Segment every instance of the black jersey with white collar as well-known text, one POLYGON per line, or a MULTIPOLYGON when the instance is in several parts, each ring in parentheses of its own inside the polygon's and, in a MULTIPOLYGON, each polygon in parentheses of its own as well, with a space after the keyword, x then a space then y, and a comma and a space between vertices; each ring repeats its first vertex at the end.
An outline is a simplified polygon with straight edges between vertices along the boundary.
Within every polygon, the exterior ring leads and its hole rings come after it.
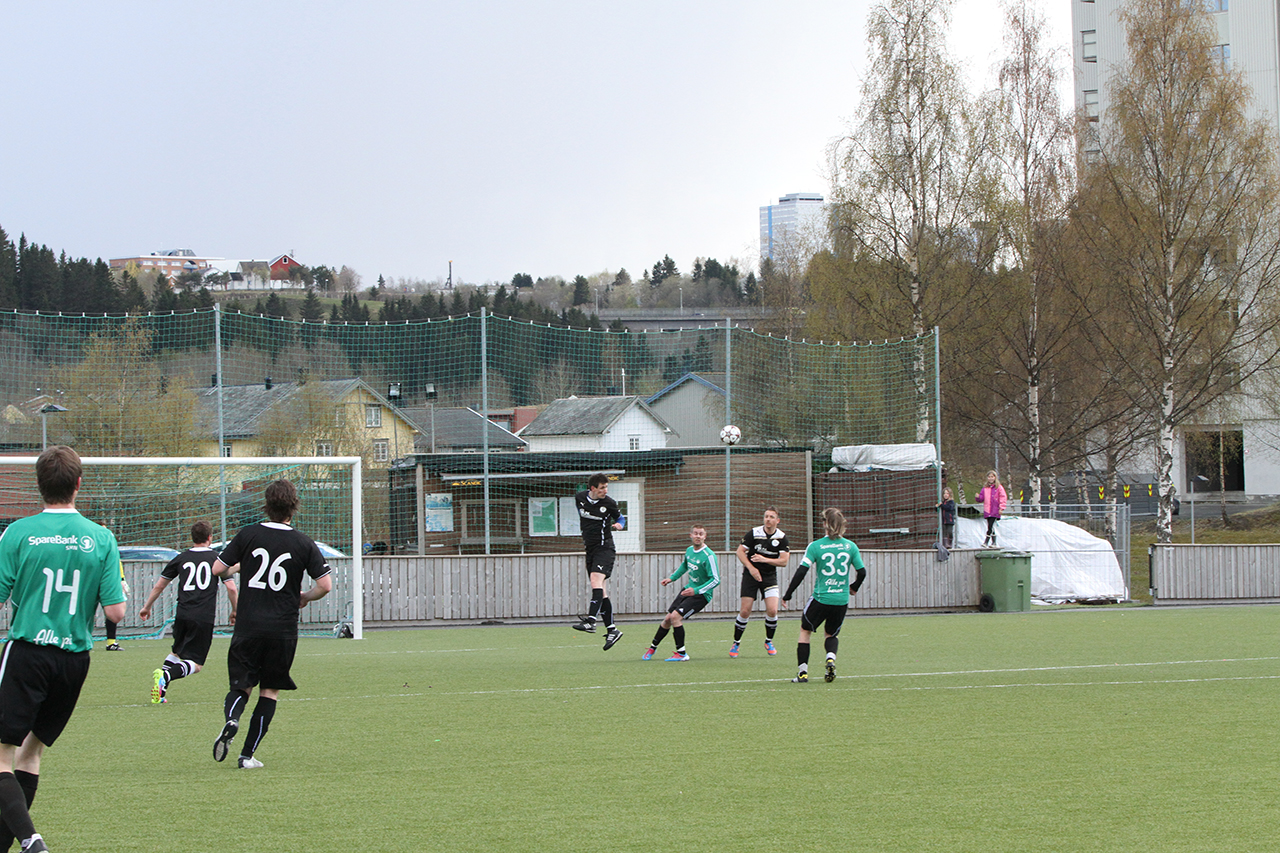
POLYGON ((580 527, 585 547, 592 548, 606 545, 613 546, 612 525, 620 520, 620 509, 618 503, 607 494, 599 499, 591 499, 589 491, 585 490, 575 493, 575 502, 580 519, 580 527))
POLYGON ((177 555, 161 570, 161 577, 178 581, 177 603, 175 617, 203 624, 215 624, 218 583, 212 572, 212 565, 219 556, 212 548, 205 546, 195 546, 177 555))
POLYGON ((747 548, 748 559, 759 568, 774 572, 778 567, 770 564, 760 562, 755 558, 762 557, 777 559, 781 553, 790 551, 788 536, 779 527, 770 535, 762 525, 753 528, 746 533, 740 543, 747 548))
POLYGON ((286 524, 267 521, 243 527, 219 556, 224 565, 241 564, 235 635, 247 636, 296 637, 303 575, 308 575, 314 580, 329 574, 330 568, 313 540, 286 524))

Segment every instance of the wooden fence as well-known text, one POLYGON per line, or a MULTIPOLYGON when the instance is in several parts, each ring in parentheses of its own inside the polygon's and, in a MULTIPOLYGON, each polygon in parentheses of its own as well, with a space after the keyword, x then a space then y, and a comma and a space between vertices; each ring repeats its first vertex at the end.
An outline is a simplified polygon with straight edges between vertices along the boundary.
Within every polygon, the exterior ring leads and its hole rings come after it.
MULTIPOLYGON (((585 611, 590 592, 581 552, 554 554, 478 556, 368 556, 363 559, 363 619, 366 627, 420 626, 493 622, 564 622, 585 611)), ((910 551, 862 551, 869 577, 851 604, 855 612, 920 612, 977 609, 980 595, 978 567, 974 551, 952 551, 948 562, 937 562, 934 550, 910 551)), ((615 611, 623 621, 649 620, 664 613, 679 589, 675 584, 663 588, 659 581, 674 571, 683 554, 671 553, 619 554, 608 587, 615 611)), ((158 576, 163 563, 126 561, 123 565, 131 593, 121 636, 145 636, 157 632, 173 615, 177 589, 171 584, 163 593, 148 624, 141 624, 136 615, 158 576)), ((350 588, 350 559, 329 559, 335 578, 335 593, 300 611, 303 630, 326 631, 352 616, 351 597, 342 591, 350 588)), ((741 569, 733 553, 718 553, 722 580, 704 614, 728 616, 738 611, 741 569)), ((792 597, 791 610, 798 614, 812 587, 811 574, 792 597)), ((219 592, 218 629, 228 630, 227 599, 219 592)), ((794 552, 788 570, 781 573, 783 590, 803 553, 794 552)), ((8 607, 0 610, 0 630, 7 628, 8 607)))
MULTIPOLYGON (((585 611, 590 591, 581 553, 563 554, 450 557, 382 557, 364 559, 364 619, 366 626, 422 625, 453 622, 518 621, 561 621, 585 611)), ((976 609, 979 599, 978 567, 973 551, 952 552, 949 562, 937 562, 934 550, 863 552, 869 578, 853 601, 854 611, 915 611, 976 609)), ((608 587, 615 611, 622 619, 655 618, 666 611, 678 589, 675 585, 661 587, 660 580, 674 571, 682 555, 673 553, 619 554, 608 587)), ((722 580, 704 613, 727 615, 738 612, 740 568, 733 554, 719 554, 722 580)), ((800 609, 812 585, 810 576, 793 597, 792 609, 800 609)), ((800 554, 793 553, 789 571, 781 573, 784 584, 799 564, 800 554)))
POLYGON ((1149 552, 1153 603, 1157 605, 1222 603, 1280 603, 1280 544, 1253 544, 1243 545, 1217 544, 1207 545, 1175 544, 1152 546, 1149 552))

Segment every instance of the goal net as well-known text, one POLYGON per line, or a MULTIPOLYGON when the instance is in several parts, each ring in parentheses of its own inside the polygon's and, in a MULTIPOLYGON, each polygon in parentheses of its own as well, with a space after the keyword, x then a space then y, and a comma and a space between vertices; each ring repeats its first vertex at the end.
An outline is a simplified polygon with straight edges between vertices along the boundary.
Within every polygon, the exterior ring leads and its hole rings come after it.
MULTIPOLYGON (((76 508, 88 518, 113 530, 122 549, 122 569, 130 591, 126 618, 118 627, 118 638, 161 637, 174 618, 178 583, 170 584, 156 601, 150 619, 142 623, 137 614, 169 557, 191 546, 190 529, 196 521, 206 520, 214 530, 215 550, 226 544, 242 526, 263 520, 263 490, 273 480, 286 477, 297 487, 301 504, 293 525, 319 543, 332 572, 333 588, 328 596, 300 610, 300 634, 334 636, 339 625, 349 625, 355 638, 362 636, 361 584, 361 457, 269 457, 224 459, 204 457, 83 457, 85 469, 76 508)), ((35 456, 0 457, 0 526, 40 511, 41 505, 34 474, 35 456)), ((216 630, 229 632, 229 609, 225 594, 219 593, 216 630)), ((10 613, 7 607, 0 611, 0 627, 7 629, 10 613)), ((97 633, 101 637, 105 625, 99 613, 97 633)))

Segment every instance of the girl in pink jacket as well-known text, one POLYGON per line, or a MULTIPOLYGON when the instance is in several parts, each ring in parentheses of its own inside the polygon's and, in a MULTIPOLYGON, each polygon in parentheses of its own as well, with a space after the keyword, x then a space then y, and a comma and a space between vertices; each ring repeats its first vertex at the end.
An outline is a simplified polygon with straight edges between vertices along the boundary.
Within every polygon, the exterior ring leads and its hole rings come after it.
POLYGON ((987 522, 987 529, 984 547, 992 547, 996 546, 995 526, 1007 504, 1007 495, 1005 490, 999 482, 997 471, 992 470, 987 473, 985 485, 979 490, 975 500, 983 505, 983 515, 987 522))

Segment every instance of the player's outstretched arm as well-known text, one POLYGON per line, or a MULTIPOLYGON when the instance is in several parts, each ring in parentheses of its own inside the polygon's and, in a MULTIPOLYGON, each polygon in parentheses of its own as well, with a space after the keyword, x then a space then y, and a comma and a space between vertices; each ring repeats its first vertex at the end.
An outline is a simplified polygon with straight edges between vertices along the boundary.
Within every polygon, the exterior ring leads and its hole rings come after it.
POLYGON ((808 570, 807 556, 801 563, 792 577, 787 589, 781 600, 781 606, 785 608, 790 599, 803 580, 808 570))
POLYGON ((170 582, 169 578, 160 577, 151 590, 145 603, 139 612, 139 617, 144 621, 150 618, 152 607, 159 596, 170 582))

